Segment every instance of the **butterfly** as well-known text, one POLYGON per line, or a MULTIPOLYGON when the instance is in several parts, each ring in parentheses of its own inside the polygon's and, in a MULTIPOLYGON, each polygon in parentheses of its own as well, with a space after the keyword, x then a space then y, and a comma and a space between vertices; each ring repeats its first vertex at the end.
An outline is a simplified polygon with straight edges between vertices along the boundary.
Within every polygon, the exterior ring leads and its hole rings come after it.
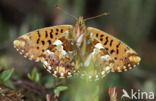
POLYGON ((140 61, 141 59, 135 51, 127 45, 120 40, 114 37, 103 31, 93 27, 87 27, 84 20, 82 16, 80 16, 77 20, 76 24, 74 25, 59 25, 40 29, 30 32, 19 37, 13 42, 15 48, 22 54, 26 57, 37 62, 42 62, 46 70, 52 74, 53 76, 61 78, 71 77, 75 72, 79 72, 81 77, 86 77, 90 79, 98 79, 103 77, 110 72, 117 72, 126 71, 131 68, 136 66, 140 61))

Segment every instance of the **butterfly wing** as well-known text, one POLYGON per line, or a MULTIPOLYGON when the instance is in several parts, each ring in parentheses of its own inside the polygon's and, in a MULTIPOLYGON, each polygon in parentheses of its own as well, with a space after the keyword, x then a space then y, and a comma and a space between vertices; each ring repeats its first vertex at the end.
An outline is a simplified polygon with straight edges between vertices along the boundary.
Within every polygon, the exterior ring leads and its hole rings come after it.
POLYGON ((94 36, 90 35, 88 42, 88 48, 87 46, 88 52, 86 52, 87 56, 88 57, 84 57, 85 59, 86 60, 82 62, 84 62, 84 66, 83 66, 79 69, 81 76, 82 77, 86 77, 88 79, 92 79, 99 80, 97 79, 102 78, 110 72, 112 67, 114 66, 114 62, 111 56, 109 56, 109 55, 105 49, 104 50, 104 45, 102 45, 98 39, 94 36))
POLYGON ((51 43, 55 41, 57 37, 63 33, 64 33, 70 30, 73 27, 70 25, 59 25, 57 26, 47 27, 42 29, 36 30, 23 35, 17 38, 14 42, 14 47, 22 54, 26 57, 27 57, 31 60, 40 61, 41 58, 40 57, 42 53, 46 50, 48 49, 51 44, 51 43))
MULTIPOLYGON (((73 74, 75 70, 75 66, 73 53, 73 49, 70 41, 65 38, 65 35, 62 35, 56 39, 45 52, 44 51, 41 58, 41 62, 45 65, 44 66, 47 70, 48 71, 53 74, 53 76, 61 78, 73 76, 71 75, 73 74)), ((68 34, 67 32, 66 34, 68 34)))
POLYGON ((104 45, 105 50, 107 51, 109 55, 113 58, 114 62, 114 68, 113 66, 112 71, 118 71, 118 72, 122 71, 126 71, 128 69, 132 69, 130 68, 137 66, 135 65, 139 63, 141 59, 136 52, 121 41, 118 39, 98 29, 92 27, 88 27, 87 29, 89 33, 94 35, 94 36, 98 38, 102 45, 104 45))

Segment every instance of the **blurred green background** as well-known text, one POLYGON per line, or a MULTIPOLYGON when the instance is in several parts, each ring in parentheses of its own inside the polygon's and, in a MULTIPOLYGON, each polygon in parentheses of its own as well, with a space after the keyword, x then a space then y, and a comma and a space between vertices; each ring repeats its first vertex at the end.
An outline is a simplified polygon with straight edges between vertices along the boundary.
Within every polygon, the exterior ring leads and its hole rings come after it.
MULTIPOLYGON (((135 68, 129 71, 120 73, 112 73, 108 74, 105 78, 96 82, 82 84, 87 81, 80 80, 76 76, 66 80, 56 80, 56 85, 64 85, 69 88, 64 92, 57 98, 61 101, 109 101, 108 91, 108 87, 111 85, 117 87, 118 97, 118 101, 134 101, 127 99, 121 99, 122 91, 123 88, 127 90, 134 89, 143 91, 154 92, 156 97, 156 0, 0 0, 0 73, 4 70, 10 68, 15 68, 15 70, 11 80, 14 86, 13 88, 17 90, 23 88, 22 94, 25 95, 24 99, 30 101, 45 101, 45 97, 47 93, 53 93, 53 87, 55 84, 53 85, 54 80, 49 73, 44 70, 41 64, 30 61, 19 54, 13 47, 13 41, 19 36, 31 31, 41 28, 55 25, 70 24, 75 24, 75 20, 71 17, 56 9, 54 5, 58 5, 68 12, 75 16, 83 16, 86 18, 98 15, 104 12, 109 12, 110 15, 90 20, 86 24, 87 26, 91 26, 102 30, 118 38, 127 44, 137 52, 141 56, 142 60, 140 64, 135 68), (25 80, 28 82, 35 82, 38 85, 45 88, 46 90, 39 89, 32 91, 29 89, 25 90, 19 83, 19 86, 17 82, 25 80), (33 81, 31 81, 33 68, 35 68, 34 72, 36 72, 37 78, 33 81), (28 73, 32 73, 28 76, 27 75, 28 73), (37 96, 40 95, 40 97, 37 96)), ((146 101, 145 99, 141 101, 146 101)))

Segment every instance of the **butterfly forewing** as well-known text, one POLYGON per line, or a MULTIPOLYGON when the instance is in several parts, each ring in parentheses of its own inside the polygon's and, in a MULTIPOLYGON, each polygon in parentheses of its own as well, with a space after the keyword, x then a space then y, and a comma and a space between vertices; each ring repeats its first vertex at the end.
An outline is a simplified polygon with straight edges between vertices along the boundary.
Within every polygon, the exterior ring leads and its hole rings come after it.
POLYGON ((25 57, 27 57, 32 60, 39 61, 40 61, 40 57, 43 52, 50 46, 53 41, 55 41, 58 36, 63 33, 70 30, 73 27, 70 25, 59 25, 57 26, 49 27, 37 30, 30 32, 27 34, 25 34, 17 38, 14 42, 14 47, 19 51, 20 51, 21 54, 24 54, 25 57))
POLYGON ((134 50, 133 50, 125 44, 118 39, 98 29, 92 27, 88 27, 88 31, 90 34, 94 34, 94 36, 98 38, 101 43, 102 44, 103 44, 105 49, 108 53, 113 59, 115 63, 113 69, 112 67, 112 71, 126 71, 126 70, 131 68, 133 67, 140 62, 140 58, 134 50))

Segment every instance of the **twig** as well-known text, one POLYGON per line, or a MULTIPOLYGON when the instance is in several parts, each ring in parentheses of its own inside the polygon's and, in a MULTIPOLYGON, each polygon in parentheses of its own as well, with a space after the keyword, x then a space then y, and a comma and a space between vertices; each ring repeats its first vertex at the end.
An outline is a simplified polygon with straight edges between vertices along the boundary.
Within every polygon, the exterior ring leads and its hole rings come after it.
POLYGON ((45 90, 47 89, 42 86, 33 82, 28 81, 24 80, 16 80, 12 78, 13 79, 11 79, 16 86, 21 86, 29 90, 30 91, 31 91, 39 95, 45 94, 48 93, 48 90, 45 90))

